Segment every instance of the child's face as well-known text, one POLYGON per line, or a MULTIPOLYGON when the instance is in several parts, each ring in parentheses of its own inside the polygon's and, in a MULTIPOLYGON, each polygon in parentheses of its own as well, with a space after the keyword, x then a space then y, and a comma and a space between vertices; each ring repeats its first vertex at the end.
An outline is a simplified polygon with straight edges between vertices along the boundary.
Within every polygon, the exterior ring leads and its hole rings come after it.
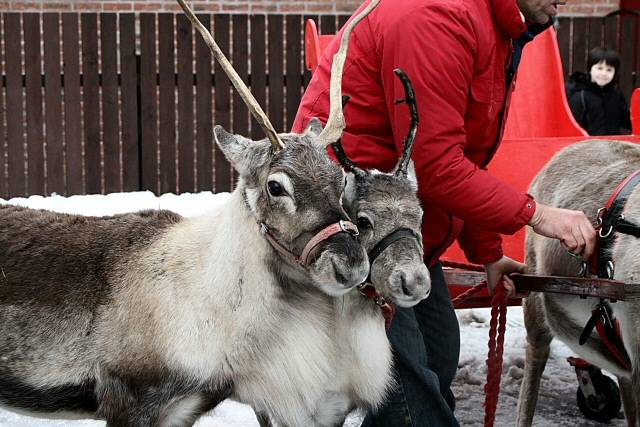
POLYGON ((606 85, 612 81, 614 77, 615 73, 615 68, 610 65, 606 64, 604 60, 600 62, 593 65, 590 71, 591 81, 602 87, 606 85))

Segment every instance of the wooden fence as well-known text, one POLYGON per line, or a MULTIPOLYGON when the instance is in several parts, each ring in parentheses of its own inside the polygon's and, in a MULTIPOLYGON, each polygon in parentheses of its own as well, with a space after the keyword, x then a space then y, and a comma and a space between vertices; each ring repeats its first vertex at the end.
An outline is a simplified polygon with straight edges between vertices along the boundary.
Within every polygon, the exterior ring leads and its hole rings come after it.
MULTIPOLYGON (((236 133, 261 138, 262 134, 219 67, 213 64, 208 50, 184 16, 171 14, 114 14, 2 13, 0 17, 0 70, 3 79, 0 94, 0 198, 39 194, 75 194, 146 190, 156 192, 230 191, 234 178, 227 162, 212 142, 212 126, 217 123, 236 133)), ((323 33, 334 33, 348 16, 252 15, 203 14, 198 17, 213 33, 220 46, 230 57, 258 100, 266 109, 276 129, 287 130, 291 125, 304 88, 310 77, 303 64, 303 22, 310 17, 317 20, 323 33)), ((640 53, 629 41, 638 35, 638 28, 625 22, 620 25, 622 38, 617 33, 618 18, 560 19, 559 40, 566 71, 584 70, 588 48, 605 43, 620 49, 622 54, 621 87, 628 95, 639 70, 637 57, 640 53)))

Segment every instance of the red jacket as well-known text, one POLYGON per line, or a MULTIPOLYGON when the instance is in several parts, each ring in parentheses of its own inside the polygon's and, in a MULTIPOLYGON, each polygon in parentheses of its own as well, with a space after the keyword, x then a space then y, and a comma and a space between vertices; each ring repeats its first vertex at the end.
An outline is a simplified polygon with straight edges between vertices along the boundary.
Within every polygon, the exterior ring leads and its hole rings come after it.
MULTIPOLYGON (((347 126, 342 142, 349 157, 361 167, 389 171, 396 165, 409 124, 408 108, 403 104, 397 105, 394 101, 405 97, 402 84, 392 71, 399 67, 407 73, 415 88, 420 120, 413 155, 424 212, 423 233, 426 260, 432 265, 456 237, 470 261, 482 264, 498 260, 502 255, 500 234, 512 234, 528 223, 535 210, 535 201, 488 174, 484 168, 497 148, 507 93, 505 73, 511 54, 511 40, 518 37, 526 30, 515 0, 381 0, 379 6, 353 31, 343 79, 343 93, 351 97, 345 109, 347 126)), ((329 81, 332 58, 340 45, 338 36, 327 49, 305 93, 292 130, 300 133, 314 116, 326 121, 329 109, 329 81)))

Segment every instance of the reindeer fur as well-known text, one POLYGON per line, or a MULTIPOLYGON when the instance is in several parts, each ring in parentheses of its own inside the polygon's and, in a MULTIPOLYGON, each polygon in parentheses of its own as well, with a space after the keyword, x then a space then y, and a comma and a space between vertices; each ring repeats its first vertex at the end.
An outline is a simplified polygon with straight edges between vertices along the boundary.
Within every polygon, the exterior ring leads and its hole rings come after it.
MULTIPOLYGON (((620 320, 624 342, 632 363, 632 372, 622 369, 608 352, 595 331, 584 345, 579 345, 578 339, 598 300, 594 298, 582 299, 568 295, 533 293, 524 301, 525 324, 527 332, 527 345, 525 370, 518 403, 518 426, 531 426, 536 405, 540 381, 549 353, 550 343, 555 336, 569 346, 576 354, 590 362, 615 374, 619 379, 628 426, 640 426, 640 305, 638 301, 617 302, 612 304, 614 316, 620 320)), ((531 186, 530 193, 541 203, 563 208, 584 211, 589 218, 596 218, 597 210, 605 205, 606 201, 620 182, 640 167, 640 146, 626 142, 601 140, 574 144, 557 154, 538 175, 531 186)), ((526 237, 526 262, 531 273, 543 275, 576 276, 580 270, 580 262, 571 256, 562 248, 557 240, 547 239, 528 230, 526 237)), ((640 277, 640 240, 632 236, 619 234, 612 250, 615 263, 615 280, 638 284, 640 277)), ((629 197, 624 212, 625 218, 640 225, 640 189, 636 188, 629 197)))
POLYGON ((205 217, 186 219, 168 212, 144 212, 101 218, 76 216, 9 206, 0 209, 0 404, 36 411, 80 410, 92 412, 112 426, 190 426, 203 413, 229 396, 271 413, 282 426, 325 426, 327 414, 318 413, 318 402, 332 380, 339 354, 332 342, 336 321, 334 296, 343 294, 367 277, 368 261, 362 246, 344 232, 331 237, 312 252, 313 261, 307 272, 281 258, 260 233, 258 219, 271 225, 273 234, 298 254, 313 234, 331 222, 348 218, 340 203, 344 174, 326 155, 324 147, 314 142, 315 134, 281 135, 287 148, 274 154, 268 141, 251 141, 216 128, 216 141, 241 177, 237 188, 224 205, 205 217), (269 197, 266 181, 277 179, 289 193, 287 198, 269 197))

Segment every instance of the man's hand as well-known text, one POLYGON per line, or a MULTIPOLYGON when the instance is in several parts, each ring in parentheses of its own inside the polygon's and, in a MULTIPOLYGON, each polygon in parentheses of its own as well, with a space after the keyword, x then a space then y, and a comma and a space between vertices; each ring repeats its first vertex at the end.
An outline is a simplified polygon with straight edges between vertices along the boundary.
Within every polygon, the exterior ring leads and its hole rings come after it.
POLYGON ((597 233, 595 229, 589 220, 583 212, 557 208, 539 204, 537 204, 537 208, 529 224, 537 234, 547 237, 558 239, 565 248, 573 254, 579 256, 585 261, 587 261, 595 248, 597 233))
POLYGON ((489 293, 493 295, 497 284, 502 280, 504 283, 508 298, 514 298, 516 295, 516 289, 514 283, 507 275, 513 273, 525 273, 527 269, 526 265, 518 262, 510 258, 504 256, 500 259, 492 263, 485 264, 485 269, 489 293))

